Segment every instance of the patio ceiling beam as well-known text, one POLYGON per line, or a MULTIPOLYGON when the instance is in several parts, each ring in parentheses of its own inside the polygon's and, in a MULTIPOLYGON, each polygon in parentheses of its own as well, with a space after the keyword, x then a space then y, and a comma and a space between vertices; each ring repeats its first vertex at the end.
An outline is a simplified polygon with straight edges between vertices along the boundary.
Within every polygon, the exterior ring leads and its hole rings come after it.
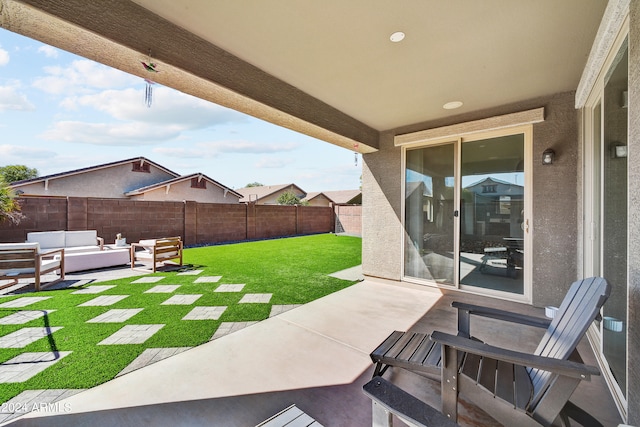
POLYGON ((354 151, 365 153, 377 151, 379 144, 379 132, 354 118, 191 33, 154 14, 129 0, 103 0, 99 1, 73 0, 0 0, 0 26, 12 31, 143 78, 151 77, 140 63, 148 58, 149 51, 159 73, 153 74, 153 81, 189 94, 354 151))

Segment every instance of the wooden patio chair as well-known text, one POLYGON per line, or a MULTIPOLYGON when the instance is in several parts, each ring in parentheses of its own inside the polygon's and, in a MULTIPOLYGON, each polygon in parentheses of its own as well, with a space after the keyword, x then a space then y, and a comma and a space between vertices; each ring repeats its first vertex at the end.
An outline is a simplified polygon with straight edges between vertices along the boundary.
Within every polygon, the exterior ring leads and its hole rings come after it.
POLYGON ((590 380, 590 375, 600 375, 597 368, 583 365, 576 348, 592 322, 600 316, 600 309, 610 294, 610 285, 602 278, 588 278, 573 283, 553 319, 543 319, 484 307, 458 303, 453 304, 458 310, 458 336, 436 331, 429 336, 423 334, 394 332, 370 355, 376 365, 374 376, 382 375, 389 366, 396 366, 434 377, 440 375, 442 391, 442 413, 452 420, 457 420, 458 395, 462 395, 504 425, 533 426, 550 426, 558 419, 568 426, 568 418, 578 421, 583 425, 596 426, 602 425, 586 412, 568 401, 581 380, 590 380), (488 345, 470 336, 470 320, 472 315, 546 328, 546 332, 533 353, 520 352, 488 345))
MULTIPOLYGON (((183 266, 183 244, 179 236, 159 239, 142 240, 137 243, 132 243, 130 249, 131 269, 142 269, 135 266, 136 260, 145 263, 150 263, 152 272, 156 273, 157 264, 176 259, 178 260, 178 265, 183 266)), ((149 271, 147 269, 143 271, 149 271)))
POLYGON ((21 278, 35 278, 35 291, 40 291, 41 285, 41 275, 47 273, 57 271, 59 272, 59 278, 46 284, 52 285, 64 280, 64 249, 60 249, 44 252, 40 252, 40 248, 38 243, 8 243, 6 244, 0 244, 0 280, 9 280, 10 282, 1 286, 0 288, 16 285, 21 278))

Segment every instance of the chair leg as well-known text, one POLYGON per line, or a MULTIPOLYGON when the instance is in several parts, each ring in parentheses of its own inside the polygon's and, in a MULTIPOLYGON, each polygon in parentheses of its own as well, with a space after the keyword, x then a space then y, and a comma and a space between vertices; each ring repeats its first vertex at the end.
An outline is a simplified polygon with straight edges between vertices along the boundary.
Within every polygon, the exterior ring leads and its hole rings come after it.
POLYGON ((393 425, 391 412, 390 412, 381 405, 374 401, 372 403, 372 427, 392 427, 393 425))

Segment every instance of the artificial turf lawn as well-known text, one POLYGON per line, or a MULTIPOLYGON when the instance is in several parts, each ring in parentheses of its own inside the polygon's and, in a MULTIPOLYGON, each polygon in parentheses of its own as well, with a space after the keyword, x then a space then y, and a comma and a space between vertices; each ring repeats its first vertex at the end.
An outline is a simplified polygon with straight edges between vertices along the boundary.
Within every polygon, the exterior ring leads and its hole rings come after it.
POLYGON ((209 341, 221 322, 259 321, 268 318, 272 305, 304 304, 356 283, 329 277, 328 274, 361 264, 361 238, 325 234, 318 235, 186 249, 184 253, 185 268, 205 270, 200 275, 179 275, 175 272, 155 273, 166 278, 156 283, 131 283, 140 277, 134 277, 95 284, 117 286, 97 294, 70 294, 80 288, 44 291, 0 298, 0 303, 23 297, 38 296, 51 298, 22 308, 0 308, 0 319, 18 311, 37 310, 57 310, 45 316, 20 325, 0 325, 0 337, 26 327, 63 327, 46 338, 42 338, 20 349, 0 349, 0 363, 26 352, 73 352, 57 363, 23 383, 0 383, 0 402, 4 402, 25 390, 90 388, 113 378, 147 348, 170 347, 192 347, 209 341), (142 344, 114 345, 96 345, 101 341, 128 324, 165 324, 162 329, 142 344), (112 309, 144 308, 141 312, 122 323, 85 323, 89 320, 112 309), (219 320, 181 320, 194 306, 228 306, 219 320), (108 307, 78 307, 78 305, 102 295, 130 295, 121 301, 108 307), (175 294, 202 294, 200 298, 191 305, 160 305, 164 301, 175 294), (270 303, 237 304, 246 293, 273 293, 270 303), (245 284, 241 292, 227 293, 213 292, 220 284, 245 284), (182 285, 172 293, 143 293, 158 285, 182 285), (200 276, 222 276, 218 283, 193 283, 200 276))

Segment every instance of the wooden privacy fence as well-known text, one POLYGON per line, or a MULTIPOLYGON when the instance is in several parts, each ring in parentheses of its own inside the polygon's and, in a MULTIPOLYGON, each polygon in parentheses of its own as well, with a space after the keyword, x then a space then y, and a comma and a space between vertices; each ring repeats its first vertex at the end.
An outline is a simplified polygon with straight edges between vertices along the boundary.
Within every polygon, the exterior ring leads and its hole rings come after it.
MULTIPOLYGON (((190 201, 147 201, 69 197, 24 197, 19 199, 25 218, 17 226, 6 222, 0 224, 0 242, 25 242, 27 232, 36 231, 95 229, 106 243, 113 243, 118 232, 130 242, 135 242, 141 239, 174 236, 182 236, 185 245, 201 245, 299 235, 334 232, 339 207, 289 206, 270 205, 201 203, 190 201)), ((353 222, 352 212, 348 221, 353 222)))

